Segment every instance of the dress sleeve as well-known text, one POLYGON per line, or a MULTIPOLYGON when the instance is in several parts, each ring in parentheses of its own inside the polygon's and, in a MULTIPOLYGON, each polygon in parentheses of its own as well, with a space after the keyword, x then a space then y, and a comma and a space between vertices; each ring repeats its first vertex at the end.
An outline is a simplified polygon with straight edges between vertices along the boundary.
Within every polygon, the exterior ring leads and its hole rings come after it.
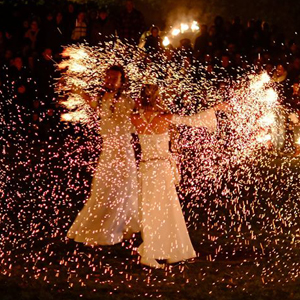
POLYGON ((203 111, 191 116, 183 116, 173 115, 171 120, 171 124, 172 123, 176 125, 185 125, 195 127, 205 127, 210 131, 212 132, 216 130, 217 126, 217 122, 216 115, 214 110, 213 108, 203 111))

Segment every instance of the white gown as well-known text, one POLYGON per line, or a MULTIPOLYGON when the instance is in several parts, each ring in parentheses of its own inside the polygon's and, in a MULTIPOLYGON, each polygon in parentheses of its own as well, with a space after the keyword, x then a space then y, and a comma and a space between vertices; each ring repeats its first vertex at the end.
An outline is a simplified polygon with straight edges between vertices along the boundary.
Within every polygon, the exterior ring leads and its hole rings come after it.
POLYGON ((103 97, 100 112, 101 119, 100 126, 100 133, 103 138, 103 147, 93 179, 90 196, 66 235, 78 242, 82 242, 92 245, 112 245, 120 242, 125 238, 129 237, 133 232, 140 232, 140 227, 138 217, 138 184, 136 163, 133 148, 131 144, 131 134, 134 130, 130 118, 134 105, 133 100, 123 97, 120 98, 112 111, 112 94, 107 94, 103 97))
MULTIPOLYGON (((143 242, 139 247, 138 251, 141 256, 152 259, 166 259, 169 263, 173 263, 195 257, 196 255, 188 233, 175 186, 177 176, 169 149, 169 134, 168 132, 161 134, 139 134, 139 138, 142 152, 142 159, 140 163, 140 196, 139 201, 142 235, 143 242)), ((191 117, 182 117, 174 116, 171 123, 199 126, 205 126, 211 129, 215 129, 216 125, 216 120, 214 111, 210 110, 191 117)))

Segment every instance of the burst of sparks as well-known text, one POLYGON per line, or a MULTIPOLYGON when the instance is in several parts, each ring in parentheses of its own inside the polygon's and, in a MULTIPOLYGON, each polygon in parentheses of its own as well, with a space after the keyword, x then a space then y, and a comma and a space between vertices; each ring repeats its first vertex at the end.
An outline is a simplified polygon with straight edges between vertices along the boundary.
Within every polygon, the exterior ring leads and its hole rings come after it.
MULTIPOLYGON (((130 284, 141 279, 131 274, 133 267, 124 262, 117 266, 108 259, 112 256, 111 251, 100 247, 83 248, 79 245, 73 245, 65 238, 66 233, 89 193, 91 177, 101 150, 101 138, 98 134, 97 120, 84 95, 94 98, 101 91, 105 72, 108 67, 114 64, 123 65, 129 80, 126 95, 137 101, 144 83, 154 83, 159 85, 162 104, 171 112, 187 115, 213 105, 223 99, 224 91, 218 88, 218 75, 206 81, 204 69, 196 71, 195 67, 185 64, 184 57, 177 57, 174 51, 171 62, 166 54, 147 58, 142 50, 118 42, 104 47, 90 47, 82 44, 67 47, 63 53, 64 60, 58 66, 63 72, 57 84, 61 103, 67 110, 62 116, 63 120, 75 123, 67 133, 65 139, 57 145, 50 140, 37 150, 32 146, 17 141, 15 153, 10 153, 9 146, 4 146, 0 179, 0 194, 2 198, 0 213, 0 259, 1 273, 11 277, 18 272, 18 267, 23 266, 25 275, 49 282, 50 274, 57 277, 65 277, 71 288, 76 280, 83 286, 91 279, 100 284, 111 284, 117 274, 122 273, 124 282, 130 284), (195 81, 195 72, 204 72, 199 80, 195 81), (84 270, 89 272, 83 280, 78 275, 84 270), (66 250, 57 251, 57 243, 64 245, 66 250), (20 173, 25 174, 23 178, 17 178, 20 173)), ((240 264, 251 263, 258 268, 265 284, 272 282, 274 273, 279 273, 281 283, 299 278, 299 259, 296 252, 299 247, 299 179, 296 161, 283 159, 281 165, 262 155, 265 143, 273 140, 271 131, 278 126, 276 117, 281 110, 277 88, 266 73, 242 76, 233 84, 225 87, 226 97, 232 109, 226 118, 220 118, 218 132, 209 135, 203 128, 190 128, 183 126, 171 129, 173 151, 180 165, 182 178, 179 190, 188 226, 193 231, 192 238, 197 238, 196 251, 201 258, 203 248, 210 249, 206 257, 206 261, 230 260, 242 253, 246 256, 240 264)), ((123 243, 124 251, 130 252, 137 262, 134 239, 123 243)), ((145 278, 148 285, 155 284, 157 276, 145 278)), ((14 96, 12 88, 7 102, 13 102, 14 96)), ((300 146, 300 137, 296 142, 300 146)))

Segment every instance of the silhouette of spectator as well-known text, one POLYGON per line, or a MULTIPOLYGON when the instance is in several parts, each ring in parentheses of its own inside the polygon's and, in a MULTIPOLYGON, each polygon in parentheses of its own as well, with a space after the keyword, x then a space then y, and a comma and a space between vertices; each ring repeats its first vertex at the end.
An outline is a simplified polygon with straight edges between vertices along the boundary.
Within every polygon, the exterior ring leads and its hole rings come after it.
POLYGON ((76 21, 77 17, 74 4, 73 3, 69 3, 67 7, 67 10, 65 14, 64 15, 65 22, 66 26, 66 32, 67 42, 69 42, 71 41, 71 37, 76 21))
POLYGON ((160 31, 158 27, 157 26, 153 26, 150 28, 150 32, 151 34, 146 38, 145 47, 146 52, 150 54, 154 54, 160 51, 162 47, 162 40, 160 36, 160 31))
POLYGON ((216 16, 214 21, 215 29, 215 44, 216 50, 223 50, 224 42, 224 40, 226 36, 226 30, 224 25, 224 21, 222 17, 220 16, 216 16))
POLYGON ((215 54, 213 53, 217 50, 218 46, 217 46, 218 44, 216 32, 216 29, 214 25, 213 25, 209 28, 208 43, 208 53, 211 54, 215 54))
POLYGON ((75 26, 72 32, 71 38, 73 42, 83 42, 87 35, 87 25, 85 21, 85 13, 83 12, 79 12, 75 24, 75 26))
POLYGON ((45 48, 41 56, 37 60, 35 64, 35 68, 34 73, 37 84, 39 98, 43 106, 50 107, 52 104, 53 99, 55 99, 54 88, 55 70, 55 66, 52 60, 52 49, 48 48, 45 48))
POLYGON ((292 62, 289 67, 288 72, 288 79, 289 79, 291 83, 297 82, 300 75, 300 57, 296 57, 292 62))
POLYGON ((204 56, 208 53, 209 41, 209 36, 207 28, 207 25, 203 24, 202 26, 201 24, 200 36, 196 38, 195 42, 194 51, 194 55, 196 59, 200 59, 205 57, 204 56))
POLYGON ((35 66, 35 77, 37 84, 38 91, 39 103, 35 103, 35 108, 38 109, 39 117, 40 120, 44 120, 42 124, 39 124, 43 130, 41 133, 41 137, 45 137, 46 132, 50 129, 53 117, 55 115, 56 105, 56 97, 54 87, 55 78, 59 76, 56 73, 56 69, 54 64, 52 60, 52 49, 48 48, 45 48, 40 58, 36 61, 35 66))
POLYGON ((134 5, 133 0, 126 0, 125 3, 125 8, 121 13, 119 19, 118 30, 118 34, 121 40, 123 41, 127 41, 132 44, 138 44, 141 36, 145 29, 144 17, 143 17, 142 13, 134 8, 134 5))
POLYGON ((273 74, 272 78, 274 82, 279 83, 284 83, 284 82, 287 78, 287 76, 288 74, 286 69, 284 65, 282 64, 278 64, 274 73, 273 74))
POLYGON ((65 24, 63 20, 63 16, 61 12, 56 13, 58 14, 53 15, 50 12, 47 17, 47 20, 43 28, 43 36, 44 40, 43 45, 44 48, 50 48, 53 50, 53 54, 57 54, 61 52, 62 51, 62 47, 61 46, 66 44, 67 42, 67 36, 66 34, 67 30, 65 24))
POLYGON ((6 49, 9 49, 13 51, 13 53, 17 52, 19 49, 19 42, 16 37, 11 30, 6 30, 5 35, 5 41, 6 49))
POLYGON ((0 58, 2 60, 1 58, 5 56, 4 55, 6 47, 6 43, 4 34, 2 30, 0 30, 0 58))
POLYGON ((114 23, 112 19, 110 17, 106 8, 102 7, 99 11, 96 20, 91 24, 90 37, 90 41, 91 45, 98 45, 99 43, 103 44, 105 42, 110 41, 115 39, 116 28, 114 23))
POLYGON ((255 31, 255 21, 252 19, 247 22, 247 27, 244 32, 243 35, 243 41, 242 45, 243 49, 242 50, 246 53, 250 53, 251 50, 253 46, 254 35, 255 31))
POLYGON ((55 17, 55 28, 53 34, 53 39, 52 48, 54 53, 56 54, 61 52, 62 50, 62 46, 66 44, 67 44, 67 28, 66 23, 63 16, 62 12, 58 11, 55 17))
POLYGON ((270 27, 268 23, 267 22, 263 22, 262 25, 262 33, 261 31, 262 39, 262 46, 264 51, 269 51, 271 48, 271 39, 272 35, 270 27))
POLYGON ((39 51, 41 47, 41 42, 40 29, 37 21, 35 20, 34 19, 31 23, 30 27, 25 34, 25 39, 28 39, 30 42, 30 46, 32 51, 35 52, 39 51))
POLYGON ((7 67, 11 66, 12 64, 13 66, 13 51, 10 49, 6 49, 4 56, 3 62, 3 66, 4 65, 7 67))
POLYGON ((8 82, 6 84, 6 96, 9 97, 5 100, 11 100, 7 102, 6 108, 7 118, 6 120, 11 130, 17 130, 18 134, 24 137, 28 133, 28 129, 31 119, 32 110, 33 106, 34 93, 35 89, 34 86, 34 82, 30 73, 27 68, 23 65, 23 61, 21 57, 15 57, 13 60, 13 64, 9 68, 8 72, 9 76, 8 82))
POLYGON ((229 43, 238 44, 240 43, 243 32, 243 27, 241 23, 241 21, 239 17, 235 17, 232 21, 231 25, 230 26, 228 35, 229 35, 228 41, 229 43))

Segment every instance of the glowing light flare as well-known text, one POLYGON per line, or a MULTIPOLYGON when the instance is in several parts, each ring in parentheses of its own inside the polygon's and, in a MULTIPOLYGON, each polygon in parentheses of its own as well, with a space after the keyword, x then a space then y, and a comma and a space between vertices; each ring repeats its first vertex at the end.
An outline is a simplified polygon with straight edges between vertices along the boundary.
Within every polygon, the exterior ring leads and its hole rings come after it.
POLYGON ((85 124, 83 123, 89 122, 89 119, 87 114, 83 111, 76 111, 67 113, 61 115, 61 121, 66 122, 72 122, 76 123, 79 122, 85 124))
POLYGON ((194 31, 192 32, 199 31, 200 28, 197 21, 193 21, 191 26, 191 30, 194 31))
POLYGON ((84 105, 85 103, 85 102, 82 97, 81 97, 78 95, 70 95, 68 99, 69 100, 64 101, 60 101, 60 104, 64 106, 68 109, 71 110, 76 108, 81 105, 84 105))
POLYGON ((180 33, 180 29, 176 28, 174 28, 171 33, 173 37, 178 36, 180 33))
POLYGON ((88 57, 88 55, 83 48, 78 48, 68 47, 67 49, 66 47, 62 53, 62 57, 70 57, 72 59, 76 60, 80 60, 88 57))
POLYGON ((73 72, 80 73, 82 73, 86 71, 87 67, 81 64, 74 62, 75 63, 71 63, 69 66, 69 70, 73 72))
POLYGON ((69 66, 69 62, 66 60, 64 61, 63 61, 58 64, 57 65, 59 69, 65 69, 69 66))
POLYGON ((181 33, 183 33, 189 30, 189 25, 185 23, 181 23, 180 27, 181 33))
POLYGON ((298 145, 300 145, 300 136, 296 141, 295 143, 298 145))
POLYGON ((168 37, 166 35, 163 40, 163 46, 166 47, 169 45, 170 45, 170 41, 168 37))

